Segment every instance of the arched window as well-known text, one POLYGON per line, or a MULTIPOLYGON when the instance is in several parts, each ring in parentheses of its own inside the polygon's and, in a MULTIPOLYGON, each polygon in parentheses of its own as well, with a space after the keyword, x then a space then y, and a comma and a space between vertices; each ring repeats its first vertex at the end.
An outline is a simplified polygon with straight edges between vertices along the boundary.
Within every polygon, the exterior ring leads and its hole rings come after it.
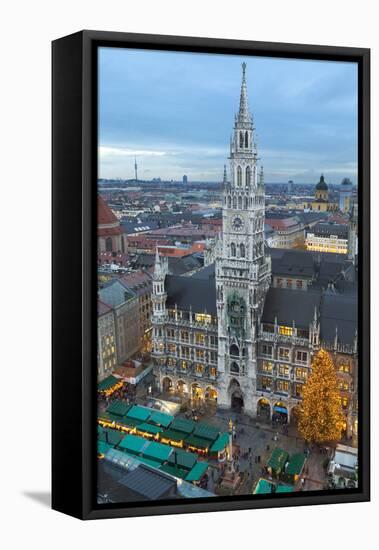
POLYGON ((229 352, 231 356, 239 356, 239 349, 237 345, 236 344, 232 344, 230 347, 230 348, 229 352))
POLYGON ((242 170, 240 166, 238 166, 237 171, 237 185, 240 186, 242 185, 242 170))
POLYGON ((228 208, 231 208, 231 198, 232 197, 228 196, 228 208))
POLYGON ((245 256, 245 246, 242 242, 240 245, 240 257, 244 258, 245 256))
POLYGON ((237 363, 233 361, 230 365, 230 372, 239 374, 239 367, 237 363))
POLYGON ((248 148, 249 140, 248 133, 246 130, 245 135, 245 148, 248 148))
POLYGON ((235 243, 231 243, 231 256, 234 257, 236 256, 236 247, 235 243))
POLYGON ((106 238, 105 245, 106 251, 111 252, 113 248, 112 242, 112 238, 111 237, 107 237, 109 238, 106 238))
POLYGON ((236 209, 237 207, 237 201, 235 195, 233 198, 233 209, 236 209))
POLYGON ((248 207, 248 199, 249 198, 245 197, 244 204, 244 208, 247 209, 248 207))
POLYGON ((251 170, 249 166, 247 166, 246 169, 246 186, 250 186, 251 182, 251 170))
POLYGON ((240 132, 239 147, 242 148, 243 148, 244 139, 243 134, 243 132, 240 132))
POLYGON ((240 195, 238 198, 238 208, 241 209, 242 209, 242 198, 240 195))

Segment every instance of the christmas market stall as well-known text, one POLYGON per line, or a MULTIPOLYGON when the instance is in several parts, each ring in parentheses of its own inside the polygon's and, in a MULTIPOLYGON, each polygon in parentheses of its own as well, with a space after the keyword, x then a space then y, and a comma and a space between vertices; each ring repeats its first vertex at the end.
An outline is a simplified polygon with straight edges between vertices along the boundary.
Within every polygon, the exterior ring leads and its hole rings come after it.
POLYGON ((303 471, 306 460, 306 455, 303 453, 297 453, 292 455, 286 465, 284 474, 283 478, 288 482, 295 484, 299 478, 303 471))
POLYGON ((255 488, 253 494, 260 494, 258 495, 265 494, 271 494, 275 492, 275 484, 263 478, 260 478, 257 483, 255 488))
POLYGON ((220 462, 224 462, 227 457, 227 450, 230 443, 230 437, 231 437, 229 433, 224 432, 219 434, 219 435, 212 445, 210 449, 210 456, 216 458, 220 462))
POLYGON ((267 462, 267 468, 270 475, 277 478, 284 472, 285 466, 288 460, 288 453, 284 450, 278 447, 272 451, 272 452, 270 457, 267 462))
POLYGON ((99 397, 104 399, 108 398, 123 387, 123 380, 112 375, 111 375, 106 378, 98 383, 97 390, 99 397))

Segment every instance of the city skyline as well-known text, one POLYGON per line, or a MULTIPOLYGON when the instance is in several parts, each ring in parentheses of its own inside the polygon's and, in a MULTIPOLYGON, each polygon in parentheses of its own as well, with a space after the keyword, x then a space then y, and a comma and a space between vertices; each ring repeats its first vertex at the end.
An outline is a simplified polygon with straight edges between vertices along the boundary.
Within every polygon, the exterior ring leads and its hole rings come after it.
POLYGON ((134 160, 136 156, 139 167, 139 178, 148 180, 155 177, 178 180, 186 173, 190 181, 220 181, 229 150, 229 143, 225 139, 231 132, 236 102, 239 98, 238 79, 243 61, 247 61, 247 78, 250 108, 256 129, 259 161, 264 166, 266 182, 279 183, 292 179, 299 183, 317 183, 320 173, 324 173, 328 182, 338 184, 345 176, 357 184, 357 69, 355 63, 345 63, 183 53, 101 48, 99 54, 99 178, 134 178, 134 160), (149 74, 149 87, 144 81, 149 74))

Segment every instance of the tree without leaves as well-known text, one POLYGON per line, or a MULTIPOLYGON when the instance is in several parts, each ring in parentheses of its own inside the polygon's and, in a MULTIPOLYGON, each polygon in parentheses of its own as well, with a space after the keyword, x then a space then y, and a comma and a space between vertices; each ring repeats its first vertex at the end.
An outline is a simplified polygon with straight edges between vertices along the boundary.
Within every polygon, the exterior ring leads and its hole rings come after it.
POLYGON ((308 442, 321 443, 331 441, 338 441, 341 436, 344 425, 344 416, 342 412, 340 394, 339 394, 336 374, 334 366, 330 356, 327 351, 321 349, 315 357, 312 363, 312 371, 303 389, 303 399, 299 409, 298 429, 303 438, 308 442))

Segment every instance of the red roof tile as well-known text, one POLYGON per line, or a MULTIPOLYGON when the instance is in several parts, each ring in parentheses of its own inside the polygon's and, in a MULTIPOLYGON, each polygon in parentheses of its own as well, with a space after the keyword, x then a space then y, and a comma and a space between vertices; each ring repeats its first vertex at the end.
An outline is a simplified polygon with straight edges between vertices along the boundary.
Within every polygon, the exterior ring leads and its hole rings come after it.
POLYGON ((103 225, 120 224, 117 218, 102 197, 98 195, 97 201, 97 205, 98 213, 97 211, 98 221, 99 226, 103 225))

